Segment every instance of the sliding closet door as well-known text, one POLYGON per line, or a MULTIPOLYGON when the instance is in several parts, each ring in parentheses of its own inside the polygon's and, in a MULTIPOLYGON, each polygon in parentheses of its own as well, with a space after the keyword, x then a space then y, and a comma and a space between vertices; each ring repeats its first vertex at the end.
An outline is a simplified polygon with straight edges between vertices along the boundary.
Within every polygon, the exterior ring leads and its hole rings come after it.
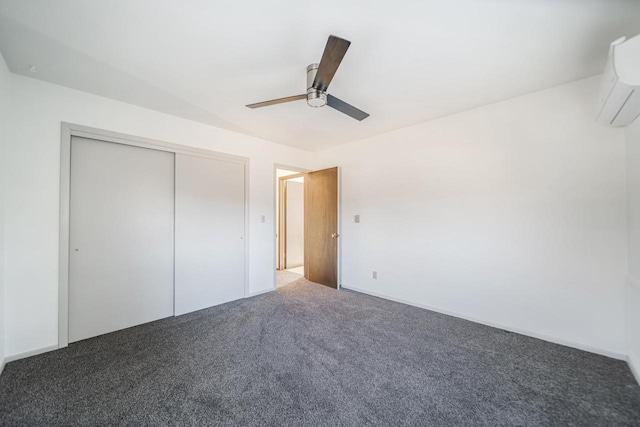
POLYGON ((174 154, 166 152, 88 139, 73 137, 71 144, 69 306, 69 343, 170 316, 173 312, 174 192, 174 154))
POLYGON ((175 314, 179 315, 244 297, 245 268, 245 165, 242 163, 176 154, 176 220, 175 237, 176 241, 175 254, 175 314))

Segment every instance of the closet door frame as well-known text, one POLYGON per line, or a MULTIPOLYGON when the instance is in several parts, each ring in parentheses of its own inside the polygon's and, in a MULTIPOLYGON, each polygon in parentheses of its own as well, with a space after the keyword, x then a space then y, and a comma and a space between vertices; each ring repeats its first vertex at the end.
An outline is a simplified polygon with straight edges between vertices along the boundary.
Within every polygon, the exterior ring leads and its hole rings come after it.
POLYGON ((68 347, 69 307, 69 269, 70 203, 71 141, 74 136, 102 141, 175 153, 238 163, 244 165, 244 199, 245 203, 244 220, 244 297, 248 297, 249 270, 249 159, 245 157, 230 155, 209 150, 192 147, 98 129, 70 123, 61 122, 60 182, 59 239, 58 313, 58 348, 68 347))

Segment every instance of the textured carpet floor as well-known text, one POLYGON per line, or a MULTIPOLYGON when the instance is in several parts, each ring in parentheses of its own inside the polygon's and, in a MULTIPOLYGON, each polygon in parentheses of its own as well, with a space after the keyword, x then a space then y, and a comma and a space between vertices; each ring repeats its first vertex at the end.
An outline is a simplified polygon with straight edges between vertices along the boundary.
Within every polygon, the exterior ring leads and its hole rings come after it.
POLYGON ((76 343, 65 349, 10 363, 0 378, 0 424, 7 425, 355 425, 640 425, 640 390, 625 363, 413 307, 347 291, 337 291, 301 280, 272 292, 179 317, 171 318, 76 343))

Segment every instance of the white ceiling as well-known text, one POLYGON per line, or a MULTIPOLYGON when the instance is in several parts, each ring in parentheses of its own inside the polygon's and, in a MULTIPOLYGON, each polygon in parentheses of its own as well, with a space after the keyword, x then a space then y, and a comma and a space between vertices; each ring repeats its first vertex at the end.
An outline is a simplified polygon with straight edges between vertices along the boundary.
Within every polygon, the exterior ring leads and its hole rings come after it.
POLYGON ((402 1, 212 0, 0 0, 0 48, 12 71, 18 73, 304 149, 318 150, 596 74, 603 69, 609 42, 621 36, 640 33, 640 1, 610 0, 406 0, 402 1), (243 105, 306 92, 306 65, 319 61, 329 33, 351 40, 352 44, 328 91, 372 115, 360 123, 330 108, 312 109, 303 101, 252 110, 243 105), (30 63, 39 67, 35 74, 28 71, 30 63))

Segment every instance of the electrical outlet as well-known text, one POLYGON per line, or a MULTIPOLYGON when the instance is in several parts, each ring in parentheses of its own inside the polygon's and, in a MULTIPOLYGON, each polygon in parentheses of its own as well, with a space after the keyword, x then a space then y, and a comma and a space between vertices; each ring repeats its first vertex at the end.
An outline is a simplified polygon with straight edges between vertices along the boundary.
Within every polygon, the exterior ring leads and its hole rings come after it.
POLYGON ((354 218, 354 222, 356 223, 360 223, 360 215, 355 215, 354 218))
POLYGON ((261 218, 261 222, 264 223, 265 223, 266 219, 265 215, 262 215, 261 218))
POLYGON ((377 271, 373 271, 372 273, 372 277, 375 281, 376 279, 377 281, 378 275, 377 271))

